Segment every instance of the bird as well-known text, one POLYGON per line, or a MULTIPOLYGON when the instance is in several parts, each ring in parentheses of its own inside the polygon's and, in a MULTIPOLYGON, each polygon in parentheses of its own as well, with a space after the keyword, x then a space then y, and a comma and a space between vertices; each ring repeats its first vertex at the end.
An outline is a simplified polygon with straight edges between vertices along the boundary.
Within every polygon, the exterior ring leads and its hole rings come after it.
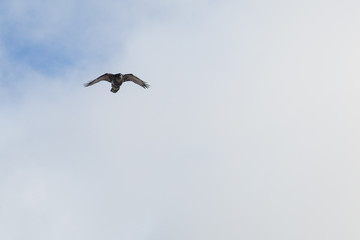
POLYGON ((146 89, 150 87, 150 85, 144 81, 134 75, 130 73, 126 74, 117 73, 117 74, 106 73, 89 82, 84 84, 85 87, 87 87, 97 83, 101 81, 107 81, 111 83, 112 85, 111 92, 115 93, 119 91, 120 87, 123 83, 127 81, 131 81, 137 84, 146 89))

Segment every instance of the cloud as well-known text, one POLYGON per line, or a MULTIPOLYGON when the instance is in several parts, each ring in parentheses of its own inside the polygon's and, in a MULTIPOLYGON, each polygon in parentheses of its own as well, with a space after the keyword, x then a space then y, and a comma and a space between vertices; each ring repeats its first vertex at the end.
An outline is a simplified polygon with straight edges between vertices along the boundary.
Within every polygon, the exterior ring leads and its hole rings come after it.
POLYGON ((358 239, 357 224, 359 193, 356 189, 359 182, 357 171, 358 101, 357 41, 355 3, 311 3, 228 1, 185 1, 158 1, 115 2, 73 1, 55 3, 15 1, 1 3, 8 13, 1 18, 8 23, 1 29, 15 29, 10 37, 17 41, 9 43, 5 37, 1 39, 0 60, 4 67, 0 71, 0 127, 0 238, 5 239, 220 239, 320 239, 358 239), (82 84, 105 72, 133 72, 152 85, 148 91, 130 83, 124 84, 118 94, 111 94, 108 83, 101 83, 85 89, 82 84), (70 64, 54 64, 57 70, 47 71, 41 63, 37 68, 29 60, 39 56, 45 61, 51 57, 62 60, 61 55, 68 59, 70 64), (18 48, 31 48, 30 58, 21 58, 12 51, 18 48), (34 43, 49 51, 49 55, 34 56, 34 43))

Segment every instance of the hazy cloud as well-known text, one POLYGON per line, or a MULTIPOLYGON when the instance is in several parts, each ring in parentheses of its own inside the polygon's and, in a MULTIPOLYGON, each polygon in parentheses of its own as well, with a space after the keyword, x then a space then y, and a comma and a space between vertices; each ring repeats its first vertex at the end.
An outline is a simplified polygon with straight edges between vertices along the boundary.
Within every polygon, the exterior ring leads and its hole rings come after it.
POLYGON ((357 4, 351 1, 339 2, 304 1, 300 3, 285 1, 176 1, 172 3, 160 1, 67 1, 49 3, 45 1, 7 1, 0 3, 2 28, 6 33, 0 38, 0 78, 0 239, 289 239, 358 239, 359 191, 358 160, 360 155, 357 145, 359 141, 359 89, 357 63, 359 42, 357 4), (131 84, 124 84, 118 94, 111 94, 109 84, 101 83, 85 89, 82 84, 105 72, 132 72, 151 84, 148 91, 131 84))

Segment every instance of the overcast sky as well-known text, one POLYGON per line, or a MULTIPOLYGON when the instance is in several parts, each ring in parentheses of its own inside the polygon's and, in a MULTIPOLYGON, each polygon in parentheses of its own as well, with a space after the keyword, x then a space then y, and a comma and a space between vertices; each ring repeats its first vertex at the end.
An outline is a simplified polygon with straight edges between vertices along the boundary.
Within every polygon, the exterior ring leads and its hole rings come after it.
POLYGON ((193 240, 244 239, 249 240, 360 239, 360 107, 360 5, 358 1, 218 0, 137 0, 133 1, 55 0, 4 0, 0 5, 0 239, 13 240, 119 240, 193 240), (146 90, 132 83, 125 83, 117 94, 110 93, 110 84, 102 82, 86 89, 82 85, 106 72, 132 73, 152 85, 146 90))

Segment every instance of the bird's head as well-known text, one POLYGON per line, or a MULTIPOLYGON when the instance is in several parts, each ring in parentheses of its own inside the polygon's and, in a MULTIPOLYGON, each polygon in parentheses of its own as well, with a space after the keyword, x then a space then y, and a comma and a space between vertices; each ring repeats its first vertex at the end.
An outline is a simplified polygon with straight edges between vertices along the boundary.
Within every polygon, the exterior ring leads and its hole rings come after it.
POLYGON ((114 93, 118 92, 120 88, 121 87, 115 87, 113 86, 110 91, 114 93))

